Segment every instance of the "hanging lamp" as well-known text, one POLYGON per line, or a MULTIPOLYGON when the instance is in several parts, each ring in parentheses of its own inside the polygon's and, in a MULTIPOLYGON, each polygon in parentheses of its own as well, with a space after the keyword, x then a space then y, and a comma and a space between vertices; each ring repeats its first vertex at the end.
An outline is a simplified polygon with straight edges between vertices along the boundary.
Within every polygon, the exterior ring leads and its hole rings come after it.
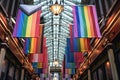
POLYGON ((50 10, 54 15, 58 15, 62 12, 64 7, 62 5, 58 4, 57 0, 56 0, 55 4, 54 4, 50 6, 50 10))

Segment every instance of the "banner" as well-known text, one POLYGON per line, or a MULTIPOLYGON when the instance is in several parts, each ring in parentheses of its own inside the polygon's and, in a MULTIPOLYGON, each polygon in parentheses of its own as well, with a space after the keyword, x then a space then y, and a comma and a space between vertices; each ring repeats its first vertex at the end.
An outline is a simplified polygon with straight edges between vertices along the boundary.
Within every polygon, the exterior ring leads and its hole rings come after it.
POLYGON ((75 38, 73 34, 74 34, 73 27, 74 26, 70 25, 70 48, 72 52, 83 52, 91 50, 90 49, 90 38, 75 38))
POLYGON ((74 6, 72 7, 73 11, 73 15, 74 19, 73 21, 74 21, 73 27, 74 25, 73 30, 74 28, 74 37, 77 38, 88 38, 101 37, 99 26, 98 22, 97 17, 96 9, 94 5, 90 5, 86 6, 87 5, 83 6, 74 6))
POLYGON ((41 27, 39 27, 40 19, 41 10, 39 10, 34 13, 30 15, 29 16, 25 14, 22 10, 19 9, 18 12, 15 27, 14 25, 13 37, 39 37, 40 35, 39 36, 40 30, 39 28, 41 27))
POLYGON ((33 53, 41 53, 42 51, 41 50, 42 44, 43 30, 43 25, 40 25, 40 36, 35 38, 26 38, 25 41, 24 47, 24 51, 26 54, 33 53))

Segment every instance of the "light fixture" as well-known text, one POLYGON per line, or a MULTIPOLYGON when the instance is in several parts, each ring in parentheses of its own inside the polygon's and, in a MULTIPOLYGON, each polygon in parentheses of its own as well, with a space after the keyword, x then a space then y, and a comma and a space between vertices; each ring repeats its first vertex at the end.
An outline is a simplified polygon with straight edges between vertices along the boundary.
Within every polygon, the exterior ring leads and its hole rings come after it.
POLYGON ((50 11, 55 15, 56 15, 60 14, 63 10, 63 6, 59 4, 58 4, 57 0, 56 0, 55 4, 51 5, 50 7, 50 11))
POLYGON ((11 21, 15 24, 16 23, 15 19, 11 17, 11 21))
POLYGON ((56 76, 52 79, 54 80, 58 80, 56 76))
POLYGON ((9 39, 10 38, 6 37, 5 40, 8 41, 9 39))
POLYGON ((58 66, 58 60, 56 58, 53 63, 55 66, 58 66))

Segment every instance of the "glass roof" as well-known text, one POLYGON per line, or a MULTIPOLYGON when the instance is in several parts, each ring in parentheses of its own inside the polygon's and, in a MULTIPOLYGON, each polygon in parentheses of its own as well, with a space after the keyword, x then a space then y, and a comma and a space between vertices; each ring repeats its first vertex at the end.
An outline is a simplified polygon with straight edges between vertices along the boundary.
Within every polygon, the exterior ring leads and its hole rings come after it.
POLYGON ((70 37, 69 33, 70 35, 69 30, 69 25, 73 23, 73 20, 72 16, 73 18, 72 11, 72 5, 80 4, 81 0, 57 0, 58 2, 58 4, 60 4, 64 6, 64 11, 58 15, 57 16, 55 15, 51 12, 50 13, 49 6, 55 3, 57 1, 55 0, 34 0, 34 4, 40 4, 41 6, 42 13, 41 16, 43 19, 43 24, 45 25, 44 32, 44 36, 45 36, 47 41, 46 41, 48 49, 48 53, 47 51, 48 55, 49 59, 48 58, 50 66, 54 66, 53 63, 54 60, 57 59, 59 63, 59 66, 62 66, 63 56, 64 58, 66 43, 66 38, 69 38, 70 37))

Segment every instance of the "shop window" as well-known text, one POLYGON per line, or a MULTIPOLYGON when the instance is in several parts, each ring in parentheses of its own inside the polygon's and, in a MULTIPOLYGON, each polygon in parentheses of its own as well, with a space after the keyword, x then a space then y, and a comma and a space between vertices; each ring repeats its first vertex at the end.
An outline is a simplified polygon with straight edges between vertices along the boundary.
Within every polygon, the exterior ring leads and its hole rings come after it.
POLYGON ((9 66, 9 70, 7 76, 7 80, 13 80, 14 75, 14 71, 15 69, 13 65, 11 63, 9 66))
POLYGON ((105 64, 105 67, 107 80, 113 80, 112 75, 111 69, 109 61, 108 60, 105 64))

